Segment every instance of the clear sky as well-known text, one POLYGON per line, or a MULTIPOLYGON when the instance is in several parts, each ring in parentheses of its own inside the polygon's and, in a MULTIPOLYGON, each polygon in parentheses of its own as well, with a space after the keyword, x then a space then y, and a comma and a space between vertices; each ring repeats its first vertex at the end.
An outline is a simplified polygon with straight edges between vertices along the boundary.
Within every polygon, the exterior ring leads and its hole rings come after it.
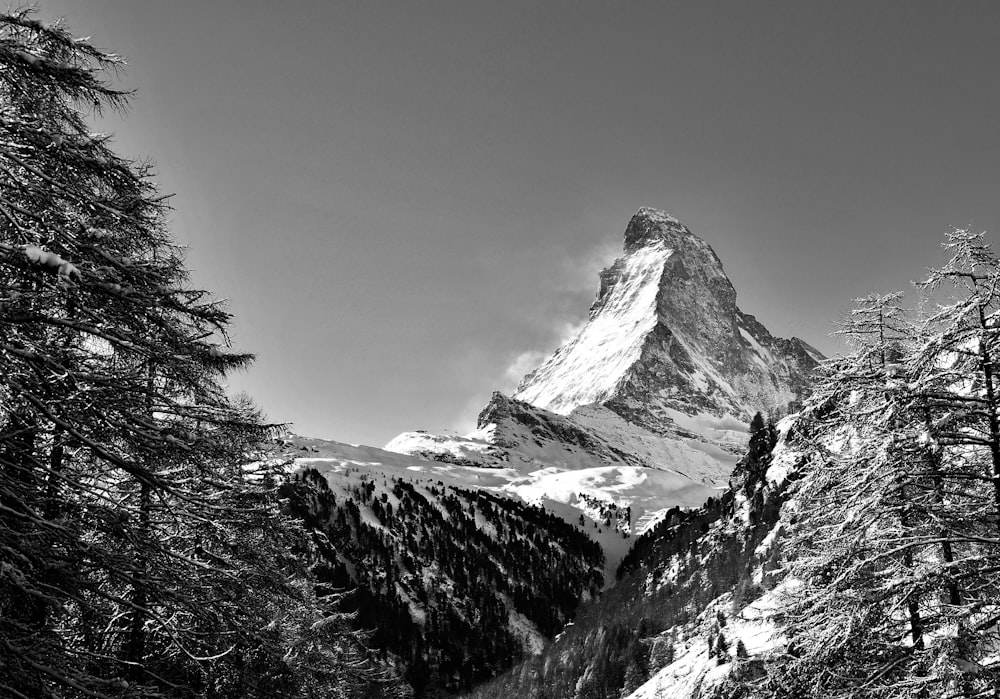
POLYGON ((273 421, 291 421, 300 434, 379 445, 405 429, 469 428, 493 389, 512 390, 516 372, 555 347, 566 328, 583 320, 597 288, 597 270, 619 251, 626 221, 643 204, 668 210, 714 247, 739 293, 739 304, 777 335, 801 337, 829 354, 838 351, 831 325, 857 295, 902 287, 940 260, 941 233, 952 225, 1000 232, 1000 2, 568 2, 501 2, 40 0, 42 17, 65 16, 74 31, 130 60, 124 84, 139 90, 127 119, 110 118, 100 128, 115 132, 119 152, 156 161, 162 190, 175 193, 173 230, 189 246, 195 283, 231 299, 237 347, 258 353, 256 367, 231 382, 255 397, 273 421))

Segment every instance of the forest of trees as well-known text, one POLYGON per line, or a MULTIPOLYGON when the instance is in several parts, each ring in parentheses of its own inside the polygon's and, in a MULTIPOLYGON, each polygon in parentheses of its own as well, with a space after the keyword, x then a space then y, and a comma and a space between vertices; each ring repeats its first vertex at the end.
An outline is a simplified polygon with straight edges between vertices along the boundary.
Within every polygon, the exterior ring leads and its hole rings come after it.
POLYGON ((510 666, 525 654, 525 640, 512 628, 511 613, 523 615, 543 636, 552 637, 572 616, 581 598, 597 595, 603 582, 603 555, 600 546, 576 528, 539 507, 484 492, 437 484, 421 486, 399 477, 384 481, 362 478, 343 498, 331 491, 324 476, 309 468, 300 472, 283 488, 295 512, 313 532, 323 562, 316 567, 319 578, 332 589, 351 590, 357 626, 373 629, 372 645, 393 653, 406 668, 405 676, 419 697, 466 690, 510 666))
POLYGON ((764 482, 776 436, 774 425, 757 414, 751 425, 751 447, 737 466, 730 489, 695 510, 672 509, 655 525, 638 538, 618 569, 618 582, 599 599, 582 606, 572 625, 565 628, 543 654, 531 658, 468 694, 475 699, 500 699, 514 696, 544 699, 599 699, 626 696, 661 668, 674 660, 675 644, 694 628, 700 612, 713 600, 730 593, 737 609, 777 583, 777 565, 770 550, 763 559, 756 551, 778 519, 788 489, 764 482), (736 509, 738 495, 745 498, 748 522, 736 509), (753 571, 759 567, 765 572, 759 583, 752 582, 753 571))
POLYGON ((0 16, 0 695, 13 699, 157 697, 309 697, 403 695, 407 689, 368 651, 332 598, 318 598, 308 572, 310 545, 300 526, 281 509, 271 468, 259 459, 261 443, 273 432, 247 400, 227 398, 222 383, 227 373, 246 365, 252 357, 230 349, 226 334, 231 316, 208 293, 190 286, 182 256, 165 227, 165 198, 149 180, 150 169, 111 151, 107 137, 88 130, 88 114, 127 106, 129 96, 112 85, 122 60, 72 36, 63 25, 45 26, 26 11, 0 16))

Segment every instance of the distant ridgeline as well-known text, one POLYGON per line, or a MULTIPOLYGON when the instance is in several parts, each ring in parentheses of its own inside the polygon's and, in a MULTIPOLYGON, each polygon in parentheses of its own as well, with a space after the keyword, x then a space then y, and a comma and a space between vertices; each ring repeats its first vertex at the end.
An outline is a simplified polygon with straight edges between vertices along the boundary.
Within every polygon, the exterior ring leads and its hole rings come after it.
POLYGON ((314 567, 318 579, 332 590, 353 590, 345 611, 355 611, 357 628, 374 630, 371 640, 376 647, 395 656, 405 668, 405 677, 420 697, 463 691, 507 668, 521 658, 525 649, 538 649, 571 618, 581 598, 595 596, 602 584, 603 553, 598 545, 573 526, 537 507, 488 493, 443 485, 415 484, 401 478, 362 480, 344 497, 331 492, 325 477, 310 468, 297 473, 283 489, 293 512, 311 530, 320 556, 314 567))

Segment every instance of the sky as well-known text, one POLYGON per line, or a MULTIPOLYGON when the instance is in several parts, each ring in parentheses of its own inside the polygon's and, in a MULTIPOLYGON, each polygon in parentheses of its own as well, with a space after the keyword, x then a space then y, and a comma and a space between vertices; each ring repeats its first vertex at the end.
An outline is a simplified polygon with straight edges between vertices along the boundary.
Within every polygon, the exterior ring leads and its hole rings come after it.
POLYGON ((273 421, 290 422, 299 434, 379 446, 404 430, 469 430, 494 389, 506 391, 583 319, 597 290, 597 272, 620 253, 625 224, 641 205, 665 209, 713 246, 738 292, 738 303, 779 337, 798 336, 830 355, 843 349, 829 333, 856 296, 905 288, 927 268, 943 262, 939 244, 951 226, 1000 232, 1000 89, 1000 3, 897 1, 483 2, 175 0, 39 0, 41 18, 65 17, 74 33, 125 56, 130 64, 119 85, 138 90, 127 115, 104 118, 98 128, 114 133, 118 153, 154 161, 161 191, 174 193, 173 234, 188 250, 193 283, 231 301, 234 346, 258 354, 255 367, 231 379, 231 389, 250 393, 273 421))

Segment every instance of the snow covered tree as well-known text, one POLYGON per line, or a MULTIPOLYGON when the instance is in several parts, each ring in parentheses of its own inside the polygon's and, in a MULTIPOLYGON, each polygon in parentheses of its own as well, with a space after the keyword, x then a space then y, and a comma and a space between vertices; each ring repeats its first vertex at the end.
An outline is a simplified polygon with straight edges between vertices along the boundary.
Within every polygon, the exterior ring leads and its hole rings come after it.
POLYGON ((843 325, 853 353, 825 363, 815 394, 796 427, 798 445, 809 459, 793 495, 798 508, 786 571, 794 583, 781 616, 789 641, 786 653, 774 655, 765 677, 738 680, 758 695, 848 697, 995 696, 998 669, 993 662, 1000 611, 997 476, 997 407, 993 357, 997 355, 997 263, 982 238, 958 231, 947 238, 952 259, 918 287, 932 294, 938 308, 916 322, 899 304, 899 294, 865 297, 843 325))
POLYGON ((937 536, 941 542, 941 575, 946 581, 947 594, 941 603, 941 663, 950 668, 954 684, 971 693, 976 687, 999 686, 1000 669, 989 664, 1000 639, 1000 585, 995 576, 1000 567, 1000 401, 996 362, 1000 354, 1000 324, 1000 262, 981 234, 956 229, 946 235, 945 249, 951 257, 943 267, 930 270, 926 279, 917 284, 934 308, 924 318, 923 341, 912 359, 917 407, 924 419, 918 441, 925 466, 924 488, 933 507, 937 536))
POLYGON ((829 361, 822 368, 817 390, 798 428, 800 447, 808 454, 807 477, 800 482, 794 494, 802 515, 789 547, 796 553, 788 571, 802 585, 789 597, 789 607, 782 615, 790 641, 788 653, 766 679, 783 687, 782 677, 796 677, 794 692, 808 691, 808 696, 856 696, 867 687, 889 685, 915 667, 924 644, 923 591, 916 577, 914 554, 906 544, 919 528, 911 505, 911 476, 900 438, 905 429, 907 397, 900 363, 912 333, 897 294, 866 296, 844 322, 842 330, 854 350, 850 356, 829 361))
POLYGON ((930 270, 929 276, 917 286, 931 294, 947 293, 948 297, 926 321, 928 340, 917 360, 923 375, 928 410, 943 417, 934 424, 935 432, 949 445, 961 444, 973 448, 983 465, 983 475, 992 486, 993 510, 988 516, 1000 533, 1000 398, 996 362, 1000 353, 1000 263, 981 234, 958 230, 948 233, 945 247, 952 255, 945 267, 930 270))

